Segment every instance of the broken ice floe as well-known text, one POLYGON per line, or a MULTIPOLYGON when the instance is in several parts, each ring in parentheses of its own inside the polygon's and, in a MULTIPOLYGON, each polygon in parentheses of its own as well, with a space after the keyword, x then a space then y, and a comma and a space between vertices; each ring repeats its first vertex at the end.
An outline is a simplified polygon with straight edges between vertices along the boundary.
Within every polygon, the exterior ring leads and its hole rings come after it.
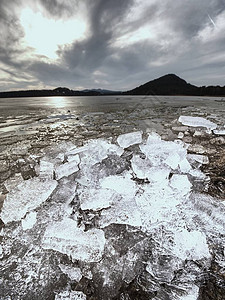
MULTIPOLYGON (((197 299, 199 289, 194 284, 210 264, 214 251, 211 243, 220 241, 220 235, 224 230, 223 212, 225 208, 223 204, 215 204, 215 199, 195 193, 195 180, 206 181, 206 176, 198 167, 209 162, 206 155, 187 154, 187 147, 182 141, 170 142, 162 140, 160 136, 154 133, 150 134, 145 142, 139 133, 130 133, 127 141, 122 134, 118 142, 120 147, 105 140, 93 140, 81 147, 75 147, 65 151, 60 160, 43 158, 40 163, 40 177, 24 181, 20 178, 7 186, 9 192, 4 202, 1 216, 4 223, 22 220, 22 227, 18 226, 12 235, 30 243, 35 235, 35 231, 40 223, 41 234, 38 248, 42 248, 43 256, 50 255, 52 263, 60 275, 65 274, 68 282, 67 289, 74 280, 82 287, 83 275, 87 283, 102 290, 101 281, 108 292, 115 291, 118 284, 130 284, 140 272, 142 265, 144 280, 151 276, 151 284, 157 286, 156 291, 164 290, 164 294, 179 299, 197 299), (123 227, 125 237, 131 231, 132 238, 126 238, 121 242, 114 231, 114 226, 123 227), (53 191, 53 196, 49 199, 46 211, 41 206, 38 210, 38 219, 35 209, 50 196, 53 191), (134 147, 134 153, 122 149, 138 143, 140 147, 134 147), (176 287, 173 291, 164 289, 161 283, 176 287), (64 178, 58 181, 52 179, 53 169, 56 179, 64 178), (130 250, 125 251, 124 244, 130 250), (75 172, 76 176, 68 177, 75 172)), ((85 293, 63 290, 60 294, 58 289, 54 299, 86 299, 85 293)), ((32 277, 39 278, 39 270, 34 270, 29 279, 32 283, 32 277)), ((217 263, 222 267, 222 257, 219 252, 216 257, 217 263)), ((23 260, 18 260, 19 268, 23 269, 23 260)), ((31 249, 35 253, 36 246, 31 244, 31 249)), ((7 247, 4 245, 2 252, 1 256, 7 247)))
POLYGON ((24 217, 26 213, 36 208, 49 197, 56 187, 58 183, 54 180, 49 180, 43 181, 38 178, 33 178, 22 182, 16 187, 8 193, 4 201, 2 211, 0 215, 3 222, 6 223, 13 221, 17 221, 24 217))
POLYGON ((217 128, 217 124, 214 123, 202 117, 184 116, 180 116, 178 120, 178 121, 184 125, 194 127, 204 127, 212 130, 217 128))
POLYGON ((48 226, 45 232, 42 242, 42 247, 45 249, 52 249, 60 252, 66 254, 74 260, 79 260, 89 262, 96 262, 100 260, 104 249, 105 239, 103 230, 97 229, 92 229, 86 232, 82 229, 77 227, 77 222, 69 218, 66 218, 61 221, 48 226))
POLYGON ((132 145, 139 144, 142 142, 142 132, 138 131, 139 132, 134 132, 120 135, 117 139, 117 141, 120 147, 125 148, 127 148, 132 145))

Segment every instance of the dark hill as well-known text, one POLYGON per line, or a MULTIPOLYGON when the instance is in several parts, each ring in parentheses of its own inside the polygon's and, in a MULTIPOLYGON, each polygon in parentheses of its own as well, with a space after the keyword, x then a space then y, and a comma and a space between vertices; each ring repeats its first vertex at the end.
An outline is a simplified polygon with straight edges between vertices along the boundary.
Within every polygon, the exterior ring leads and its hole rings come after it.
POLYGON ((195 86, 188 83, 184 80, 174 74, 168 74, 159 78, 148 82, 136 88, 129 91, 125 92, 125 94, 134 95, 193 95, 198 93, 199 88, 195 86))

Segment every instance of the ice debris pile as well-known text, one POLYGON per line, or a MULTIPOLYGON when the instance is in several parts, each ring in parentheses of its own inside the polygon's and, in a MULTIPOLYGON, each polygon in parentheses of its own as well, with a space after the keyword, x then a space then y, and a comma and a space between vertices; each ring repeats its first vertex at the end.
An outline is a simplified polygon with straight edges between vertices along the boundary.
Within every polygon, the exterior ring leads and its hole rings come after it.
MULTIPOLYGON (((9 297, 31 297, 37 299, 40 292, 47 299, 90 299, 131 299, 136 286, 140 299, 197 299, 203 276, 209 270, 214 256, 219 269, 224 269, 222 246, 224 230, 223 214, 225 207, 209 196, 200 193, 207 190, 208 177, 199 170, 201 164, 207 163, 207 156, 201 155, 187 154, 187 146, 181 141, 165 141, 156 133, 149 134, 144 140, 140 131, 119 135, 115 142, 101 139, 93 140, 78 148, 70 145, 65 151, 54 156, 47 155, 41 159, 37 172, 39 176, 25 181, 18 178, 7 182, 6 186, 9 191, 5 198, 0 216, 5 225, 1 231, 1 294, 5 300, 9 297)), ((182 121, 186 126, 189 121, 182 117, 182 121)), ((214 128, 211 123, 207 123, 207 127, 214 128)))

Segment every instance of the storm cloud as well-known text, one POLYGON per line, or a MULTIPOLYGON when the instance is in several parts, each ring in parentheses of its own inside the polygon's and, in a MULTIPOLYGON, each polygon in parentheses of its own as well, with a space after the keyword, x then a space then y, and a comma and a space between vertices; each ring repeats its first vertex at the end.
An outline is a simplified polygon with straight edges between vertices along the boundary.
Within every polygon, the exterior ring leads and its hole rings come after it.
POLYGON ((103 88, 121 90, 126 90, 168 73, 174 73, 191 83, 198 85, 218 84, 224 86, 225 56, 224 50, 225 44, 224 32, 225 28, 225 0, 182 0, 153 0, 149 1, 139 0, 86 0, 37 0, 33 1, 23 0, 10 1, 2 0, 0 4, 0 20, 1 32, 0 55, 0 91, 34 88, 54 88, 58 86, 66 86, 73 89, 92 88, 103 88), (30 41, 26 29, 32 30, 32 19, 21 19, 25 12, 31 12, 36 20, 40 20, 40 24, 35 23, 33 36, 30 30, 30 41), (44 47, 37 49, 41 43, 45 43, 45 48, 55 41, 55 53, 53 58, 44 52, 44 47), (57 27, 53 35, 48 36, 48 20, 50 26, 61 25, 63 29, 59 33, 57 27), (45 31, 42 27, 43 42, 38 35, 38 29, 46 19, 45 31), (72 39, 64 42, 64 35, 68 34, 68 30, 72 39), (71 27, 63 27, 68 21, 71 27), (31 43, 31 37, 33 41, 37 37, 36 43, 31 43), (76 33, 80 31, 80 36, 76 33))

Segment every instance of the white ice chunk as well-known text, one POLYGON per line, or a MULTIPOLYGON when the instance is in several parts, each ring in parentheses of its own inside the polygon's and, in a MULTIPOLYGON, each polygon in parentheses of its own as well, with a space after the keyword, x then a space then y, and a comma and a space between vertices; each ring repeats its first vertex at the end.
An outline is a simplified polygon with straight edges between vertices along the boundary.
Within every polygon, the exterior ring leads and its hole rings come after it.
POLYGON ((201 164, 208 164, 209 162, 208 156, 204 155, 192 154, 188 154, 187 157, 190 162, 193 161, 199 162, 201 164))
POLYGON ((114 199, 114 202, 112 206, 108 209, 102 211, 100 221, 100 225, 102 228, 114 223, 117 224, 125 224, 138 227, 142 226, 141 214, 134 199, 126 196, 116 196, 118 197, 114 199))
POLYGON ((149 179, 151 183, 157 183, 158 187, 168 183, 169 173, 170 175, 170 169, 167 167, 163 167, 163 166, 161 167, 152 167, 148 170, 147 174, 147 178, 149 179))
POLYGON ((177 214, 178 210, 177 206, 179 206, 184 200, 182 188, 180 190, 176 190, 168 185, 168 184, 165 180, 164 184, 158 185, 158 183, 151 185, 146 186, 143 193, 134 197, 138 208, 141 214, 142 223, 145 230, 151 230, 151 227, 158 226, 158 224, 164 223, 168 224, 169 222, 173 221, 177 214))
POLYGON ((68 155, 67 157, 67 161, 70 162, 77 162, 78 165, 80 163, 80 159, 79 154, 75 154, 77 155, 68 155))
POLYGON ((218 130, 213 130, 213 133, 217 135, 225 135, 225 129, 222 129, 218 130))
POLYGON ((42 243, 42 247, 46 249, 50 249, 58 251, 69 256, 74 260, 79 260, 87 262, 97 262, 101 259, 104 248, 105 242, 104 232, 99 229, 92 229, 88 231, 84 232, 82 229, 77 227, 77 222, 69 218, 65 218, 61 221, 48 226, 45 232, 42 243))
POLYGON ((57 181, 53 180, 49 180, 43 181, 38 178, 32 178, 21 183, 15 188, 7 194, 6 198, 3 205, 2 211, 0 216, 3 222, 6 223, 13 221, 17 221, 23 218, 26 214, 28 212, 36 208, 37 207, 48 198, 57 186, 57 181))
POLYGON ((190 260, 197 260, 205 258, 210 258, 210 255, 207 243, 205 234, 199 231, 193 230, 195 231, 189 231, 186 229, 184 229, 180 231, 176 231, 174 235, 174 244, 173 251, 175 255, 183 260, 187 259, 190 260))
POLYGON ((101 189, 85 188, 80 192, 79 193, 79 198, 81 205, 82 206, 80 206, 82 210, 93 210, 95 211, 100 210, 104 208, 110 207, 114 198, 116 193, 110 189, 101 189))
POLYGON ((136 189, 135 181, 131 180, 131 176, 130 173, 125 173, 127 174, 121 175, 109 176, 104 178, 100 180, 100 184, 102 188, 106 189, 110 189, 115 191, 120 194, 132 197, 135 195, 136 189))
POLYGON ((186 158, 182 159, 179 163, 180 171, 184 173, 189 173, 189 172, 192 168, 190 164, 187 159, 188 158, 186 158))
POLYGON ((86 300, 86 296, 83 292, 77 291, 65 291, 60 293, 56 295, 55 296, 55 300, 86 300))
POLYGON ((149 169, 152 167, 152 166, 149 160, 147 159, 143 159, 138 155, 134 155, 132 158, 131 162, 132 168, 134 172, 139 179, 143 179, 147 178, 149 169))
POLYGON ((138 132, 133 132, 125 134, 118 136, 117 141, 120 147, 125 148, 126 148, 132 145, 136 144, 140 144, 142 141, 142 132, 140 131, 136 131, 138 132))
POLYGON ((0 246, 0 260, 3 256, 3 249, 1 245, 0 246))
POLYGON ((86 145, 67 152, 66 154, 69 158, 72 155, 79 154, 81 162, 81 167, 86 166, 91 166, 102 161, 104 159, 108 157, 108 155, 113 154, 120 156, 121 156, 124 151, 123 149, 114 144, 112 144, 105 140, 99 139, 97 140, 93 140, 89 141, 86 145))
POLYGON ((188 290, 187 294, 180 297, 179 298, 178 300, 197 300, 199 297, 199 287, 195 285, 194 284, 190 290, 188 290))
POLYGON ((162 181, 168 180, 170 172, 170 168, 163 166, 152 167, 152 165, 148 159, 144 159, 140 158, 138 155, 134 155, 131 161, 132 165, 132 168, 138 179, 148 179, 152 182, 158 182, 158 184, 162 184, 164 182, 162 181))
POLYGON ((165 164, 173 169, 176 169, 181 161, 186 157, 186 149, 185 149, 183 144, 169 141, 165 141, 161 140, 160 136, 154 133, 154 134, 149 135, 148 139, 146 144, 142 144, 140 145, 140 149, 146 156, 150 161, 153 166, 158 166, 160 165, 165 164))
POLYGON ((40 163, 40 169, 39 174, 40 178, 47 179, 53 179, 53 176, 54 164, 50 162, 45 160, 41 160, 40 163))
POLYGON ((68 176, 78 171, 79 169, 77 160, 73 160, 70 162, 68 162, 60 165, 55 168, 56 179, 58 180, 62 178, 63 177, 68 176))
POLYGON ((217 128, 217 124, 214 123, 202 117, 183 116, 180 116, 178 120, 178 121, 184 125, 194 127, 204 127, 212 130, 217 128))
POLYGON ((37 213, 35 212, 30 212, 30 214, 29 212, 23 220, 22 218, 22 224, 23 230, 31 229, 34 225, 36 222, 37 213))
POLYGON ((81 270, 78 268, 70 266, 62 265, 64 264, 59 264, 59 267, 63 273, 67 275, 71 280, 74 280, 78 282, 81 280, 82 276, 81 270))
POLYGON ((183 132, 179 132, 177 137, 179 138, 177 139, 182 139, 184 137, 184 133, 183 132))
POLYGON ((170 180, 170 186, 176 190, 180 192, 178 193, 185 195, 189 193, 191 189, 192 185, 188 179, 187 175, 184 175, 174 174, 170 180))

